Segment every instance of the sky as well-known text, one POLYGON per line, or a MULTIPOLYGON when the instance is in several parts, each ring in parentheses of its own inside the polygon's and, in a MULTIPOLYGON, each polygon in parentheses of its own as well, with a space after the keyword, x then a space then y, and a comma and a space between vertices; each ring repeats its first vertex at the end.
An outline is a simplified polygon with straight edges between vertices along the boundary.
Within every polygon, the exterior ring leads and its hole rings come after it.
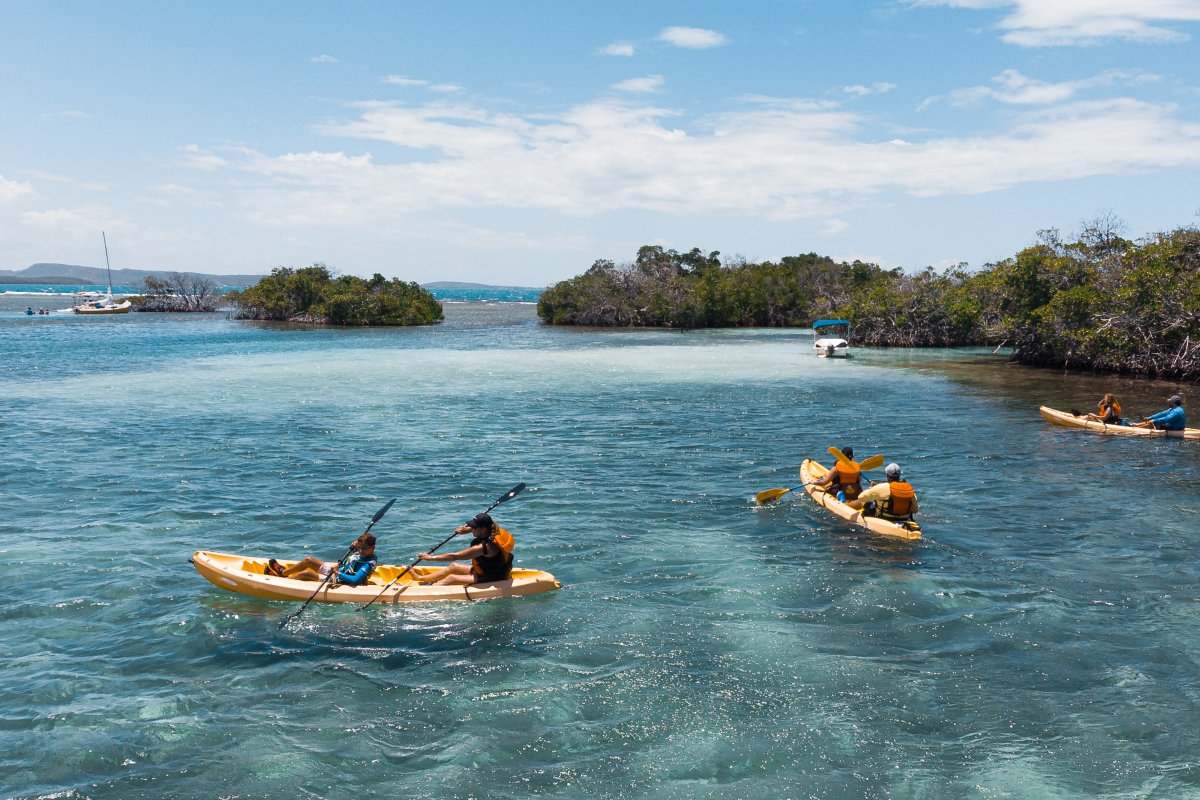
POLYGON ((543 287, 579 274, 600 258, 628 264, 646 244, 756 262, 811 252, 911 271, 964 264, 971 270, 1014 255, 1050 227, 1069 237, 1097 219, 1118 220, 1129 239, 1200 223, 1200 0, 730 0, 683 2, 550 0, 361 2, 157 2, 0 1, 0 270, 50 262, 103 266, 103 230, 113 267, 249 275, 322 262, 341 274, 543 287))

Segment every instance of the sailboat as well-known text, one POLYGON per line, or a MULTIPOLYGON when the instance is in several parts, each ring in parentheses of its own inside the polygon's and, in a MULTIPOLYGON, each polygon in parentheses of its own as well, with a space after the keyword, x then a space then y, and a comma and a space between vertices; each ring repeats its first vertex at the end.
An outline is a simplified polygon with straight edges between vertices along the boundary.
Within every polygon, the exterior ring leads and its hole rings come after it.
POLYGON ((129 313, 132 307, 131 301, 126 299, 119 303, 114 300, 112 290, 111 267, 108 253, 105 233, 102 231, 108 277, 107 294, 97 299, 91 298, 74 305, 72 309, 76 314, 91 315, 123 314, 129 313))

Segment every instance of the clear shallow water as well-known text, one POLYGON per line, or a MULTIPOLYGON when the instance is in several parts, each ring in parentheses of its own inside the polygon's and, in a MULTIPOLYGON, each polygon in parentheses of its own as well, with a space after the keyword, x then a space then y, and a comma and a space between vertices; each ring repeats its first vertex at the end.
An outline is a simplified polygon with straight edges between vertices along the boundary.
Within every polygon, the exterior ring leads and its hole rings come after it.
POLYGON ((101 320, 0 313, 0 520, 0 659, 0 792, 5 797, 383 797, 854 798, 1200 798, 1200 671, 1197 443, 1110 439, 1047 427, 1036 405, 1085 406, 1111 385, 1132 414, 1156 410, 1175 387, 1060 375, 1005 366, 975 352, 863 351, 850 363, 813 359, 810 334, 786 331, 606 332, 541 329, 529 305, 450 305, 445 325, 409 330, 321 331, 229 321, 220 315, 131 315, 101 320), (388 498, 400 500, 375 528, 385 561, 407 563, 520 480, 531 488, 495 513, 517 535, 519 564, 551 570, 565 585, 558 593, 520 600, 368 610, 315 605, 283 632, 277 623, 296 607, 224 593, 201 579, 186 561, 194 549, 336 558, 388 498), (756 510, 754 492, 797 483, 796 464, 844 443, 900 461, 921 495, 927 539, 919 546, 893 545, 842 526, 802 496, 756 510))

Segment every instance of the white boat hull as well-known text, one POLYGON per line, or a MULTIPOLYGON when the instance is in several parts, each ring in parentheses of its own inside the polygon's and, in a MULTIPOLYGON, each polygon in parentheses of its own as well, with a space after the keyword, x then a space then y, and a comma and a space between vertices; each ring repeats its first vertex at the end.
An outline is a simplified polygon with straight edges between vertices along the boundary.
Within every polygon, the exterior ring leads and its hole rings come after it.
POLYGON ((814 349, 818 357, 829 358, 834 358, 839 357, 846 358, 850 357, 848 342, 842 338, 819 338, 814 343, 814 349))
POLYGON ((132 304, 130 300, 125 300, 119 303, 108 303, 104 302, 96 303, 87 303, 76 306, 72 309, 74 313, 84 315, 99 315, 120 314, 129 313, 132 308, 132 304))

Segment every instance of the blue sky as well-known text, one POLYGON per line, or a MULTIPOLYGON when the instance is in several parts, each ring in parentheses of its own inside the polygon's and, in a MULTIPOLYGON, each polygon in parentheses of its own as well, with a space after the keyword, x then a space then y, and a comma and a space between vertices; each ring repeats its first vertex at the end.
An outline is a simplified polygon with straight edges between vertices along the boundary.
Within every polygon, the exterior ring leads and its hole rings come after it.
POLYGON ((1051 226, 1069 235, 1096 217, 1116 215, 1132 238, 1200 222, 1200 0, 907 0, 711 2, 110 2, 0 2, 0 269, 19 269, 39 261, 102 265, 101 229, 107 232, 113 266, 232 274, 325 262, 341 273, 538 286, 573 277, 601 257, 628 263, 644 243, 758 261, 810 252, 913 270, 966 262, 972 269, 1012 255, 1051 226))

